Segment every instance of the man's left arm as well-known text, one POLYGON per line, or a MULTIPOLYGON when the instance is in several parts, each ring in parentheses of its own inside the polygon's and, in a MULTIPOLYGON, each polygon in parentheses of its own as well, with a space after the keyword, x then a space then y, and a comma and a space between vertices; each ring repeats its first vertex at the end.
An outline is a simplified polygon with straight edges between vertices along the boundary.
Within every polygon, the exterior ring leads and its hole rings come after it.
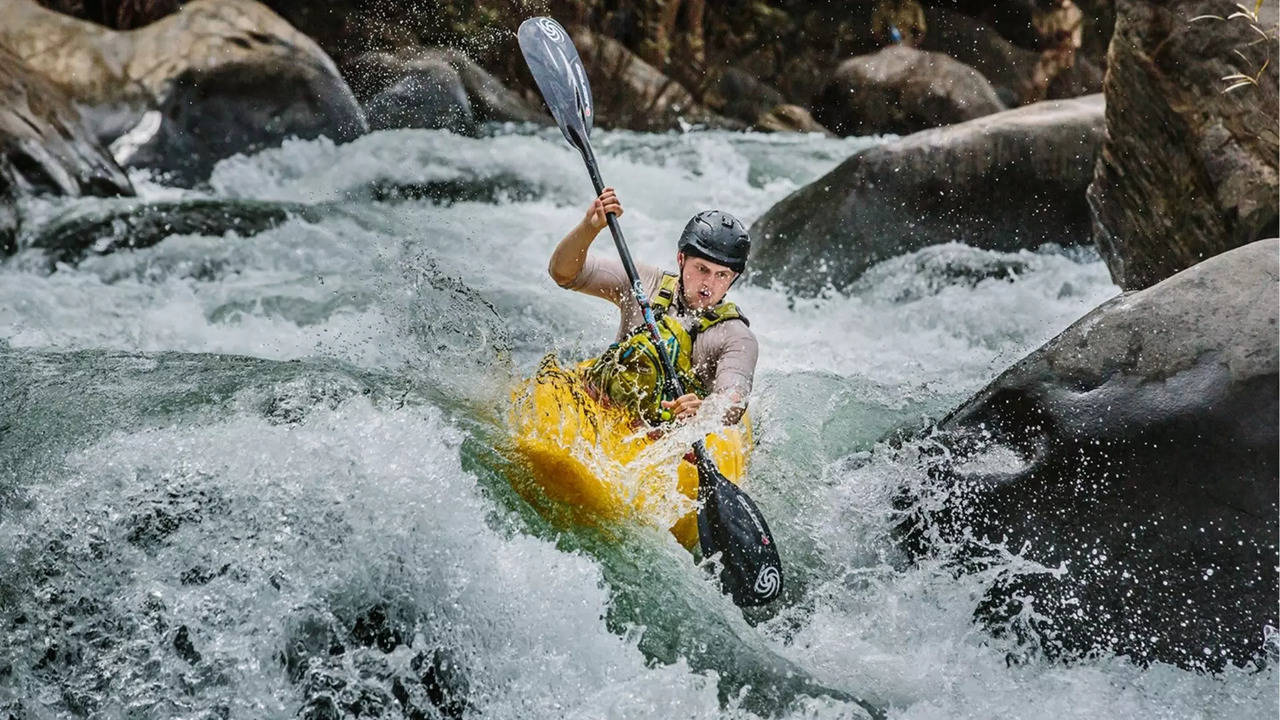
POLYGON ((665 401, 661 404, 672 412, 677 419, 687 419, 696 414, 704 402, 710 403, 712 407, 725 407, 724 424, 729 425, 737 423, 746 411, 749 394, 752 387, 755 366, 758 358, 758 344, 753 334, 748 331, 726 339, 715 357, 715 374, 709 395, 704 399, 690 393, 671 401, 665 401))
POLYGON ((738 423, 747 409, 748 399, 753 383, 754 372, 758 357, 758 344, 753 334, 747 332, 726 342, 718 359, 711 395, 707 398, 712 401, 712 395, 727 398, 727 408, 723 422, 728 425, 738 423))

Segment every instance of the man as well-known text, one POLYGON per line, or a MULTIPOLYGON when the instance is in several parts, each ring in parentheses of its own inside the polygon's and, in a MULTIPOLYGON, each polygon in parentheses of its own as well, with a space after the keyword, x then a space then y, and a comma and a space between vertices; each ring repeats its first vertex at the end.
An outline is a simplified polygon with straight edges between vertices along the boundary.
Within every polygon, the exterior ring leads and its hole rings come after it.
POLYGON ((705 401, 725 409, 725 424, 738 422, 746 408, 759 348, 746 318, 723 297, 745 268, 750 243, 746 230, 734 216, 715 210, 700 212, 688 222, 679 239, 676 257, 677 273, 665 273, 655 267, 637 264, 638 276, 651 302, 663 342, 687 391, 678 398, 664 398, 665 376, 643 324, 643 318, 619 259, 587 256, 590 244, 607 225, 606 213, 622 216, 623 210, 614 190, 606 187, 582 219, 556 246, 549 263, 549 274, 562 287, 607 299, 619 306, 621 319, 616 342, 584 371, 588 387, 602 400, 628 408, 639 419, 654 425, 674 419, 685 420, 695 416, 705 401))

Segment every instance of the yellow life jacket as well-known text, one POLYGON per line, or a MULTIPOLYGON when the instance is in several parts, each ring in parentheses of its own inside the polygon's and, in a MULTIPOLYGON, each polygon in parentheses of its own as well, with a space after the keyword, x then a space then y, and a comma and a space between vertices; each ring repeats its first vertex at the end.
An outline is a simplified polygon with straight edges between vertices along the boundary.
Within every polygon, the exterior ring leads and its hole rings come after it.
MULTIPOLYGON (((584 376, 589 386, 613 403, 628 409, 637 417, 653 426, 671 419, 670 413, 660 405, 662 401, 673 399, 665 396, 667 385, 665 372, 657 351, 644 324, 633 329, 625 339, 610 346, 602 355, 587 366, 584 376)), ((698 335, 721 322, 732 320, 748 322, 733 303, 722 303, 701 313, 698 318, 698 324, 688 331, 668 312, 678 291, 679 279, 676 274, 664 273, 651 304, 660 337, 685 390, 704 398, 708 392, 698 380, 692 364, 693 343, 698 335)))

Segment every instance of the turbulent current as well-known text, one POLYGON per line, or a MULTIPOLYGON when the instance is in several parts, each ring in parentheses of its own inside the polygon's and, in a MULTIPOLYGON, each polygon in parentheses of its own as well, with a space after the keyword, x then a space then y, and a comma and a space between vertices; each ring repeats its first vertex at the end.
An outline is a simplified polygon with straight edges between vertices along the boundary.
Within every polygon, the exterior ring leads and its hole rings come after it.
MULTIPOLYGON (((741 285, 732 291, 761 342, 752 410, 757 443, 747 486, 774 528, 788 575, 787 594, 772 607, 743 614, 665 530, 638 522, 587 528, 536 512, 511 487, 524 471, 503 452, 509 394, 548 350, 573 360, 598 352, 617 328, 610 305, 558 289, 544 270, 552 247, 591 201, 582 162, 555 130, 506 130, 476 140, 428 130, 373 133, 347 145, 308 141, 221 162, 204 188, 186 192, 137 175, 143 199, 193 208, 203 202, 291 208, 287 220, 261 232, 161 233, 156 244, 57 264, 30 246, 0 265, 0 718, 256 718, 260 717, 695 718, 1274 718, 1278 712, 1274 669, 1198 673, 1104 656, 1061 663, 976 626, 972 618, 985 586, 999 573, 1036 572, 1012 550, 986 573, 956 575, 944 563, 908 563, 893 543, 895 490, 925 478, 894 438, 921 429, 1118 290, 1093 252, 1052 246, 1011 254, 943 244, 877 265, 846 293, 794 298, 783 289, 741 285)), ((694 211, 718 206, 748 221, 873 140, 716 133, 649 135, 616 132, 596 138, 603 173, 627 208, 622 222, 637 260, 670 265, 679 228, 694 211)), ((67 217, 109 217, 124 201, 78 200, 28 205, 23 245, 67 217)), ((97 223, 99 251, 128 234, 120 219, 97 223)), ((613 252, 606 238, 592 252, 613 252)))

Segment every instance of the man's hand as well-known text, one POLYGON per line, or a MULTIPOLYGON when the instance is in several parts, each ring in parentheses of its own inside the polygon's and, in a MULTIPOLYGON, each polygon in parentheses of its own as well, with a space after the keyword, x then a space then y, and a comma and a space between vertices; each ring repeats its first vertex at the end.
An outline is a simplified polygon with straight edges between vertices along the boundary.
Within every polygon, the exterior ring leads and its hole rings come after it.
POLYGON ((613 188, 607 187, 593 203, 582 223, 597 232, 603 229, 607 224, 606 214, 611 213, 620 217, 624 212, 613 188))
POLYGON ((670 401, 662 401, 662 407, 671 411, 672 415, 677 419, 683 420, 693 417, 697 412, 704 401, 695 394, 689 393, 670 401))

